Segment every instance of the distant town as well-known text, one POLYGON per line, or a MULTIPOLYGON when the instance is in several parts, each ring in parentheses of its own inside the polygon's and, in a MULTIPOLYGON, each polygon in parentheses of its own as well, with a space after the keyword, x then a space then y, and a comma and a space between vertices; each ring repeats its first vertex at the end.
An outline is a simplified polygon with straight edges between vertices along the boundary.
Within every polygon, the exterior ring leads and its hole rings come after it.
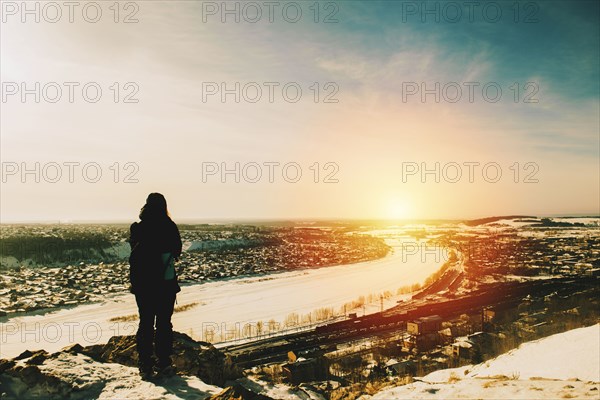
MULTIPOLYGON (((11 314, 98 301, 108 294, 122 293, 128 291, 129 257, 128 227, 117 225, 64 225, 4 225, 0 238, 0 317, 11 314)), ((382 239, 340 228, 271 227, 238 225, 180 225, 184 250, 177 265, 180 283, 189 284, 241 276, 247 276, 347 264, 386 257, 390 249, 382 239)))

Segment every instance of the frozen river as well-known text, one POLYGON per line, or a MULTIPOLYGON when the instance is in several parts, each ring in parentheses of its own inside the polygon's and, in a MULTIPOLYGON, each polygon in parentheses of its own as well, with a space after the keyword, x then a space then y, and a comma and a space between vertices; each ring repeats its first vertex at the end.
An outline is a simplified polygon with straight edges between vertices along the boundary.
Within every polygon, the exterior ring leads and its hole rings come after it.
MULTIPOLYGON (((421 282, 440 267, 445 260, 441 252, 428 252, 418 251, 412 240, 397 238, 386 238, 393 251, 386 257, 378 260, 347 265, 217 281, 183 287, 177 298, 178 306, 197 304, 185 311, 175 313, 173 317, 174 329, 190 335, 199 340, 220 341, 227 330, 230 336, 238 337, 244 326, 255 334, 259 320, 264 324, 262 332, 268 331, 269 320, 275 321, 283 326, 285 319, 292 313, 307 315, 325 307, 332 308, 337 312, 347 303, 356 300, 361 296, 389 291, 395 294, 399 287, 421 282)), ((133 334, 137 328, 136 321, 110 321, 111 318, 137 315, 137 310, 133 294, 124 294, 107 298, 105 302, 64 309, 43 315, 33 315, 14 318, 0 325, 0 358, 14 357, 25 350, 45 349, 50 352, 56 351, 71 343, 78 343, 84 346, 106 342, 112 335, 133 334)), ((380 310, 380 303, 377 295, 375 302, 355 310, 359 315, 380 310)), ((384 307, 391 307, 397 298, 385 301, 384 307)))

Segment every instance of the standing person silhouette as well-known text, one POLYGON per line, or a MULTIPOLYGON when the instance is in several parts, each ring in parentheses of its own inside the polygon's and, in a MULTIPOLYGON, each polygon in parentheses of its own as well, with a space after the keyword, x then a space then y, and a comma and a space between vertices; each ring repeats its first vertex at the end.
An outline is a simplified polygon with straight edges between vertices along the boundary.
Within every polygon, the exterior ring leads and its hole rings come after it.
POLYGON ((181 255, 182 245, 179 231, 176 224, 170 218, 165 197, 159 193, 150 193, 139 215, 140 222, 134 222, 130 228, 130 243, 132 251, 130 257, 130 273, 131 291, 135 296, 139 314, 139 326, 136 334, 139 372, 143 379, 149 379, 156 375, 171 375, 175 372, 171 364, 173 334, 171 321, 176 295, 181 290, 178 284, 173 262, 181 255), (155 365, 153 351, 158 361, 155 365), (153 333, 156 324, 156 334, 153 333))

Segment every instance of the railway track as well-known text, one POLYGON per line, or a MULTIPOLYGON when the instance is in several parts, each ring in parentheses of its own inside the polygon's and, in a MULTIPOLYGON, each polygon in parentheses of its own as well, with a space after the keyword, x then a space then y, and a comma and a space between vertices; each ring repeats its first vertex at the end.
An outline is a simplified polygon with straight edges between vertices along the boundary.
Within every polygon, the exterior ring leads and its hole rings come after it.
POLYGON ((296 352, 310 350, 330 351, 335 349, 337 345, 348 341, 383 335, 387 333, 400 331, 406 328, 406 321, 430 315, 438 315, 446 319, 465 313, 476 312, 487 306, 494 306, 500 308, 515 306, 528 295, 539 297, 555 292, 561 295, 568 295, 575 290, 588 289, 598 289, 598 279, 594 277, 583 277, 581 278, 562 278, 522 282, 497 283, 488 285, 462 298, 443 301, 411 301, 388 310, 351 319, 319 326, 312 330, 284 335, 226 347, 221 349, 242 367, 250 367, 271 362, 285 361, 290 350, 296 352))

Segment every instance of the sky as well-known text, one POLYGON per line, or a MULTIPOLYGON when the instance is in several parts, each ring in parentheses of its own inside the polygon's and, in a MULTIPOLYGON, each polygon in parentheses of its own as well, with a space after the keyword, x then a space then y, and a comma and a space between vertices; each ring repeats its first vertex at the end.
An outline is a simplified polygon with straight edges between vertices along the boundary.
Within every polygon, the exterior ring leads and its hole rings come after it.
POLYGON ((384 219, 473 218, 495 215, 600 215, 600 30, 600 1, 494 1, 466 2, 376 1, 218 2, 184 1, 80 2, 72 9, 60 2, 15 2, 1 0, 0 71, 3 98, 0 104, 1 222, 34 221, 134 221, 149 192, 164 193, 174 220, 321 219, 379 218, 384 219))

